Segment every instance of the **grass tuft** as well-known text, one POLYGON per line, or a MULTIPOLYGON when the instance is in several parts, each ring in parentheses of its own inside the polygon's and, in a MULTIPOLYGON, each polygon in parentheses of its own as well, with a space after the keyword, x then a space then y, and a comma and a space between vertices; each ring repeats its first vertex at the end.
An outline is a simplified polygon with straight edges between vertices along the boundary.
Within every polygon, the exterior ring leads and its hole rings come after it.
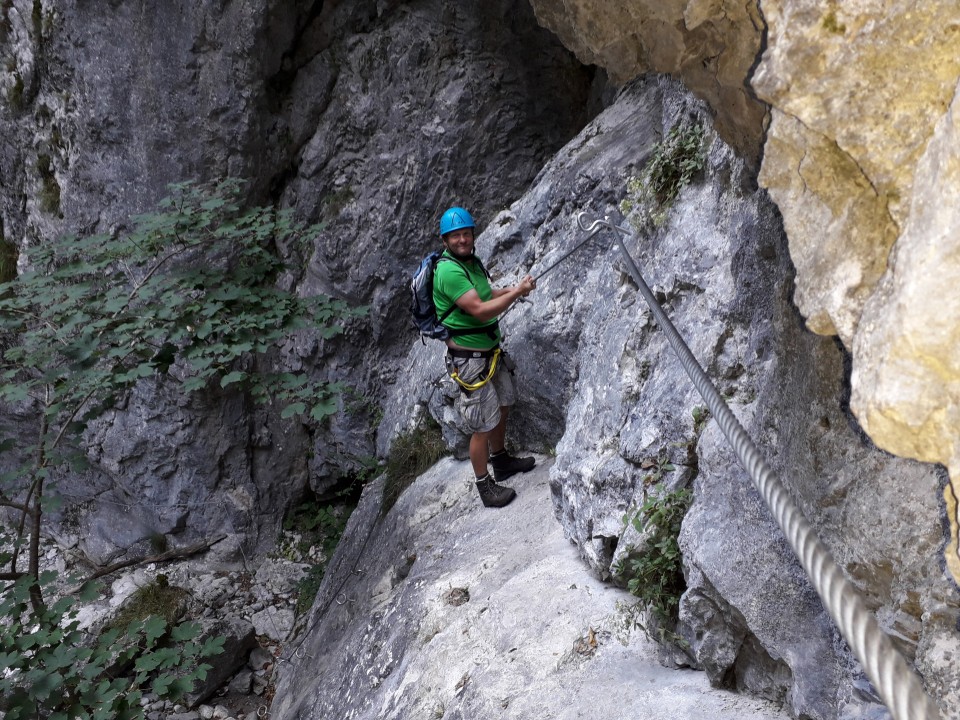
POLYGON ((136 590, 127 600, 116 615, 103 630, 107 631, 114 628, 122 631, 132 622, 154 616, 164 619, 168 625, 173 625, 183 615, 188 591, 182 588, 169 585, 166 576, 161 574, 152 582, 136 590))
POLYGON ((649 224, 659 228, 665 223, 668 210, 683 188, 690 183, 703 170, 706 160, 703 150, 704 128, 698 121, 688 124, 674 125, 663 140, 654 147, 651 157, 640 176, 630 178, 627 182, 627 194, 620 204, 621 211, 625 216, 636 210, 640 212, 640 226, 649 224))
POLYGON ((394 441, 385 467, 386 479, 384 488, 383 513, 388 512, 405 489, 410 486, 415 479, 431 467, 448 452, 440 427, 432 417, 426 416, 425 420, 415 427, 398 436, 394 441))

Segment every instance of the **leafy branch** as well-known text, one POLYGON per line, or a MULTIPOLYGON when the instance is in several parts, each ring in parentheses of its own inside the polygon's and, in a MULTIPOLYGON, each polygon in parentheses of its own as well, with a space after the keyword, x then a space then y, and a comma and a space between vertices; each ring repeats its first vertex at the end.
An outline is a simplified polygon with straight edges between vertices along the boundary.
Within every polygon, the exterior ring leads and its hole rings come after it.
MULTIPOLYGON (((630 524, 645 537, 641 547, 631 547, 614 569, 614 575, 626 582, 627 589, 640 600, 640 608, 652 614, 661 640, 671 635, 670 630, 677 622, 680 596, 686 588, 682 568, 682 556, 678 542, 682 521, 692 501, 692 493, 684 488, 668 492, 662 483, 656 485, 638 510, 623 516, 624 525, 630 524)), ((638 625, 646 629, 638 620, 638 625)))
MULTIPOLYGON (((104 668, 128 652, 100 642, 94 644, 113 659, 84 666, 82 680, 67 672, 79 659, 90 660, 62 602, 48 608, 39 566, 39 546, 49 481, 84 466, 83 437, 88 427, 118 405, 139 382, 163 383, 186 394, 224 389, 245 393, 256 402, 277 406, 284 418, 304 416, 306 422, 320 422, 337 411, 341 386, 277 367, 276 352, 298 332, 312 333, 327 341, 342 331, 343 323, 364 311, 326 297, 302 297, 281 287, 285 267, 274 248, 308 241, 314 230, 294 222, 290 211, 242 207, 242 182, 228 180, 212 185, 178 184, 155 212, 133 218, 128 231, 68 238, 24 250, 21 265, 29 268, 0 286, 0 406, 13 421, 0 428, 0 506, 18 511, 20 516, 8 549, 1 548, 0 613, 6 619, 0 645, 0 696, 15 699, 2 706, 8 720, 51 712, 50 717, 139 717, 140 708, 116 699, 143 683, 150 673, 198 658, 200 650, 156 655, 157 664, 139 658, 135 683, 104 677, 104 668), (35 441, 23 443, 23 428, 33 426, 35 441), (77 709, 107 707, 111 714, 77 709), (28 567, 18 567, 25 546, 28 567)), ((148 624, 127 634, 141 650, 154 648, 160 632, 148 624)), ((154 680, 155 690, 177 692, 191 676, 154 680)))
POLYGON ((196 680, 205 678, 210 666, 199 661, 223 650, 223 638, 209 638, 199 642, 200 628, 197 623, 184 623, 171 627, 165 619, 155 616, 134 619, 121 628, 112 628, 96 635, 93 642, 81 628, 77 618, 79 602, 88 602, 96 596, 96 588, 88 585, 80 598, 66 596, 41 612, 30 611, 31 586, 37 582, 44 587, 53 581, 53 574, 47 572, 37 580, 24 576, 6 588, 0 599, 0 615, 13 621, 0 624, 0 711, 8 720, 92 718, 103 720, 143 718, 143 711, 139 704, 145 687, 162 697, 179 698, 191 690, 196 680), (122 674, 115 671, 126 667, 131 671, 122 674))

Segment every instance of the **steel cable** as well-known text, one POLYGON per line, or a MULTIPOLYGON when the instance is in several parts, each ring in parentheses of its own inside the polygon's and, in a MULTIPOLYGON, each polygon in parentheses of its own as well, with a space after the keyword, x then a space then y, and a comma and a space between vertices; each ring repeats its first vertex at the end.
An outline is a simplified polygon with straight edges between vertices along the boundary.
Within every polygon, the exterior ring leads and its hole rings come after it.
POLYGON ((863 667, 867 676, 896 720, 935 720, 940 717, 937 707, 925 691, 919 678, 883 631, 857 589, 847 578, 781 481, 723 399, 648 287, 623 241, 623 236, 634 237, 633 233, 604 219, 585 226, 582 211, 577 218, 579 228, 591 233, 603 225, 615 231, 620 249, 630 274, 685 370, 707 405, 793 549, 827 610, 863 667))

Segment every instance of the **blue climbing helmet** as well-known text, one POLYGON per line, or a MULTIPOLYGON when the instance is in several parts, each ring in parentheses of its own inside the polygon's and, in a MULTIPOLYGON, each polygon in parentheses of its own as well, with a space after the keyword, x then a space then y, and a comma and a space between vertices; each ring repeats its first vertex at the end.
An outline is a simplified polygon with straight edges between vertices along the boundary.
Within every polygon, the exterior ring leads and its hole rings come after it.
POLYGON ((443 236, 451 232, 464 228, 475 228, 474 220, 468 211, 460 207, 452 207, 444 212, 440 220, 440 235, 443 236))

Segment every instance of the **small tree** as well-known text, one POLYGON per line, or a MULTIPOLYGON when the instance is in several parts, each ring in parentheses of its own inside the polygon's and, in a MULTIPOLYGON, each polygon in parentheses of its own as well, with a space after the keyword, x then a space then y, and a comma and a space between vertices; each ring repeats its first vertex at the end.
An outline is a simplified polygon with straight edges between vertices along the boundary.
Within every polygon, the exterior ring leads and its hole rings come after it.
MULTIPOLYGON (((134 218, 130 232, 67 238, 27 251, 29 271, 0 286, 0 403, 35 423, 36 440, 23 444, 9 427, 0 427, 5 473, 0 478, 0 503, 20 516, 0 570, 0 611, 23 638, 28 627, 45 627, 55 648, 76 646, 76 631, 54 630, 65 619, 69 606, 46 607, 39 565, 39 543, 50 478, 85 460, 81 447, 84 430, 141 381, 177 383, 184 393, 202 391, 213 383, 247 392, 256 402, 281 404, 283 418, 303 413, 318 422, 336 411, 339 385, 310 379, 306 374, 272 369, 267 355, 294 332, 308 329, 328 339, 342 330, 339 322, 360 312, 327 297, 299 297, 275 284, 284 267, 274 250, 309 237, 311 229, 294 224, 290 212, 268 208, 240 209, 241 182, 225 181, 211 186, 175 185, 157 212, 134 218), (22 602, 24 590, 29 597, 29 612, 22 602)), ((10 656, 0 655, 0 674, 15 666, 10 656)), ((20 639, 12 645, 26 656, 20 639)))

